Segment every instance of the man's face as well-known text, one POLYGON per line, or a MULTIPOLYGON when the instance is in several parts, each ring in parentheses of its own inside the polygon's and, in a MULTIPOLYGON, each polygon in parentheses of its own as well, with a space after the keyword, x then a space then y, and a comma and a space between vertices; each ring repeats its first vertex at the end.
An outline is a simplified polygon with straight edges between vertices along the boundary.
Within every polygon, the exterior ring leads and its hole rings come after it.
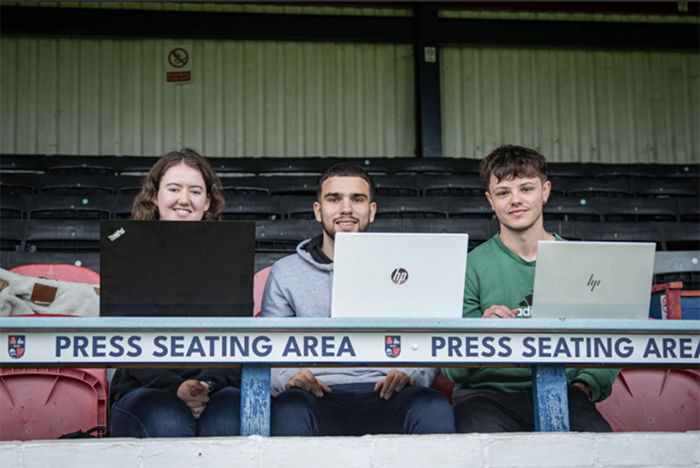
POLYGON ((550 194, 551 183, 547 181, 543 184, 539 177, 523 177, 498 181, 495 176, 491 175, 488 191, 486 195, 503 229, 508 229, 515 232, 524 232, 536 225, 542 225, 542 209, 550 194))
POLYGON ((322 224, 324 233, 324 244, 333 241, 337 232, 364 232, 368 230, 370 223, 374 221, 376 209, 376 204, 370 201, 370 188, 368 182, 359 177, 331 177, 323 182, 320 200, 314 203, 314 209, 316 220, 322 224))

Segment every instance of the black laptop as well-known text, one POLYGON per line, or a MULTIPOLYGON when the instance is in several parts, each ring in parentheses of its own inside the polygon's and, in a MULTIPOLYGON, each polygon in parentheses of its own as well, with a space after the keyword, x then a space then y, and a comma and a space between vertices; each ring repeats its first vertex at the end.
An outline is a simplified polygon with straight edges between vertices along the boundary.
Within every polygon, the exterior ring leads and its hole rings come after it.
POLYGON ((212 316, 253 316, 253 287, 255 240, 255 223, 229 221, 193 222, 112 220, 102 220, 100 228, 100 316, 182 316, 189 317, 212 316))

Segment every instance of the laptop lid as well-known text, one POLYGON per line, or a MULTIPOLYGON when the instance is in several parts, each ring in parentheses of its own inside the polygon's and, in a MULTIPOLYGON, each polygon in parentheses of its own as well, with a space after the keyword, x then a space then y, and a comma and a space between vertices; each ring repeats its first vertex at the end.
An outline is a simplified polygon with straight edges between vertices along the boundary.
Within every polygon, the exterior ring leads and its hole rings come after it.
POLYGON ((655 253, 655 243, 599 242, 573 242, 539 241, 538 246, 532 309, 532 318, 593 318, 648 319, 649 310, 655 253))
POLYGON ((255 223, 226 221, 207 222, 140 221, 123 220, 102 220, 100 227, 100 267, 101 277, 100 316, 253 316, 253 285, 255 241, 255 223))
POLYGON ((461 318, 462 314, 468 243, 468 234, 366 233, 337 233, 335 239, 334 264, 331 309, 331 317, 438 317, 461 318))

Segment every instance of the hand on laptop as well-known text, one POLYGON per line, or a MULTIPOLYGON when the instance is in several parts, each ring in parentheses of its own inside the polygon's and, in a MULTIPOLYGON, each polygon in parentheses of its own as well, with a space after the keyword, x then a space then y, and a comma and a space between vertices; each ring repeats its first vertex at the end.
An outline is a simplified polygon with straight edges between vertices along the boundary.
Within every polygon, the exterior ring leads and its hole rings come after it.
POLYGON ((190 409, 195 419, 197 420, 206 407, 206 405, 209 401, 209 390, 207 386, 203 384, 198 380, 186 380, 177 389, 177 395, 190 409))
POLYGON ((395 392, 400 392, 405 387, 409 385, 415 385, 416 383, 415 379, 400 371, 393 369, 389 371, 386 377, 378 381, 375 386, 374 391, 380 390, 380 397, 389 400, 395 392))
POLYGON ((483 318, 515 318, 519 312, 516 308, 512 310, 505 306, 501 305, 493 305, 484 311, 483 318))
POLYGON ((318 397, 322 397, 324 392, 331 393, 332 391, 325 383, 315 378, 312 372, 307 369, 304 369, 293 376, 285 385, 285 390, 289 390, 290 388, 295 387, 308 391, 318 397))

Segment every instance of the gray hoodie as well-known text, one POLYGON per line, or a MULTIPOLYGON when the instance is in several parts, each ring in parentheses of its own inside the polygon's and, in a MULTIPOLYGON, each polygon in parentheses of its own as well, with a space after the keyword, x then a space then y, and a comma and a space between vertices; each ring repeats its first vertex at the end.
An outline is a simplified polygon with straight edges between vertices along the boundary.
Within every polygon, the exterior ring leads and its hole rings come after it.
MULTIPOLYGON (((315 261, 310 253, 305 247, 313 239, 308 239, 298 245, 296 254, 285 257, 275 263, 270 271, 263 296, 261 317, 330 317, 333 267, 333 263, 325 264, 315 261)), ((309 369, 319 380, 330 386, 339 384, 376 382, 385 377, 391 368, 353 367, 314 367, 309 369)), ((272 368, 272 395, 275 396, 284 391, 284 386, 302 368, 272 368)), ((417 385, 429 386, 439 372, 439 368, 401 368, 400 370, 415 379, 417 385)))

